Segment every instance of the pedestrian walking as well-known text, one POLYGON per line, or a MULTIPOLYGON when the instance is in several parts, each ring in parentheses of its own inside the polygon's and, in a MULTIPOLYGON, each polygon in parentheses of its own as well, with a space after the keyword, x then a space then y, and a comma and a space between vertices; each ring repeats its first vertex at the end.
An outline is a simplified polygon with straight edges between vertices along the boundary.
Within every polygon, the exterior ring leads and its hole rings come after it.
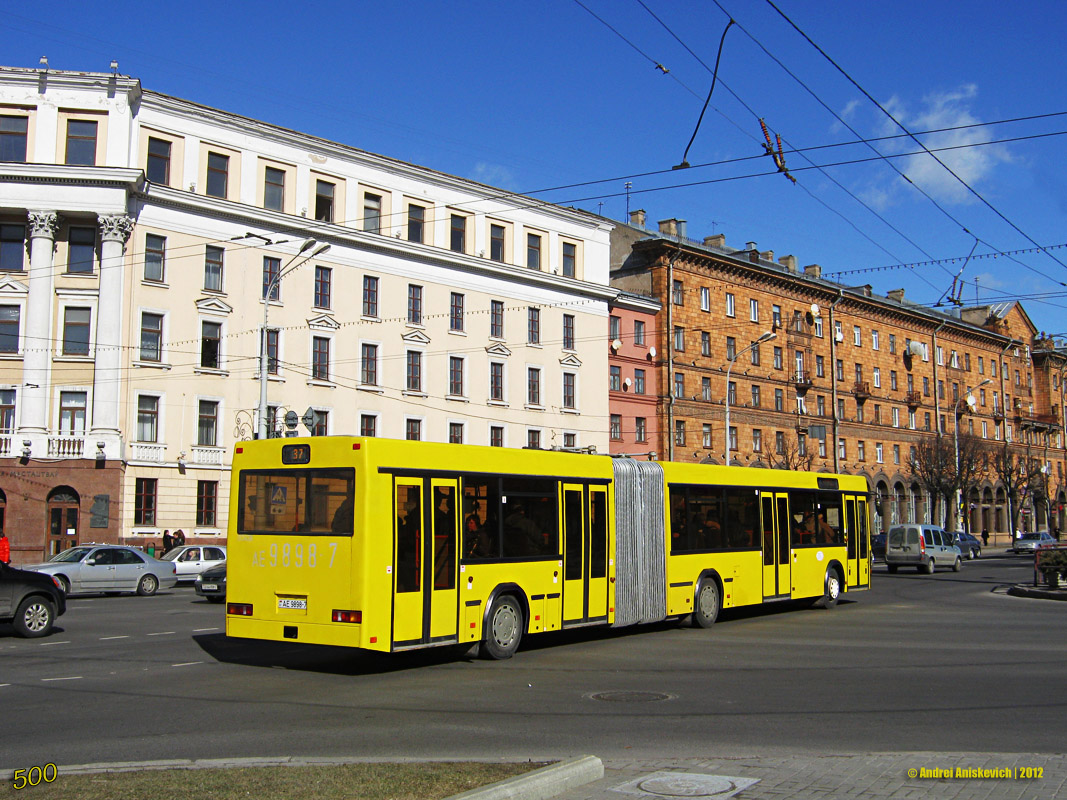
POLYGON ((984 547, 988 546, 989 534, 987 528, 983 528, 981 535, 984 547))
POLYGON ((10 564, 10 543, 4 532, 0 529, 0 562, 6 564, 10 564))
POLYGON ((163 553, 164 555, 174 547, 174 538, 168 529, 165 529, 163 536, 163 553))

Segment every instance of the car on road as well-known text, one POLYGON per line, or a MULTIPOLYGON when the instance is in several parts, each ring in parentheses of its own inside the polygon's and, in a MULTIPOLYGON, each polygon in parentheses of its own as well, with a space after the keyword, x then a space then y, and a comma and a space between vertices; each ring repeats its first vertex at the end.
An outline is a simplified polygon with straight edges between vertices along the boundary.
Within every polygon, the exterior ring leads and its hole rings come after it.
POLYGON ((953 535, 936 526, 916 523, 890 527, 888 534, 885 558, 889 573, 895 573, 900 566, 914 566, 921 572, 932 574, 938 566, 949 567, 958 572, 961 567, 962 553, 955 545, 953 535))
POLYGON ((1046 531, 1022 533, 1013 541, 1012 552, 1018 554, 1034 554, 1038 547, 1046 545, 1055 544, 1057 540, 1046 531))
POLYGON ((179 582, 193 581, 202 572, 206 569, 226 562, 226 546, 204 545, 183 545, 172 549, 162 556, 162 560, 171 562, 175 565, 176 575, 179 582))
POLYGON ((884 533, 876 533, 871 535, 871 541, 870 543, 872 558, 880 558, 884 559, 886 550, 886 543, 887 535, 884 533))
POLYGON ((154 595, 159 589, 170 589, 176 585, 177 579, 173 562, 159 561, 136 548, 117 545, 80 545, 60 552, 44 563, 27 566, 28 569, 54 577, 65 593, 120 592, 132 592, 144 596, 154 595))
POLYGON ((195 579, 194 588, 197 595, 204 597, 210 602, 221 603, 225 601, 226 595, 226 574, 227 570, 226 563, 222 562, 203 571, 195 579))
POLYGON ((982 548, 980 540, 971 534, 963 531, 956 531, 951 534, 954 536, 954 543, 966 559, 971 560, 980 557, 982 548))
POLYGON ((18 635, 27 638, 36 638, 46 636, 51 632, 55 619, 65 612, 66 597, 56 579, 33 571, 19 569, 0 562, 0 622, 10 622, 18 635))

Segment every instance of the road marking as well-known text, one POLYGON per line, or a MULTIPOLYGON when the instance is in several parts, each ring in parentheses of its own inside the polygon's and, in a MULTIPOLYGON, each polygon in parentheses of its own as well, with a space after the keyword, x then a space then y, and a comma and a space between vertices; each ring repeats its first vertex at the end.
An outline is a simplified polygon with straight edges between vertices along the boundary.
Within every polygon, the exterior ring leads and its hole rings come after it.
POLYGON ((48 646, 65 644, 69 644, 70 642, 68 639, 67 641, 49 642, 41 643, 40 646, 48 646))
POLYGON ((220 629, 217 627, 207 627, 209 628, 204 628, 194 629, 193 633, 194 632, 204 632, 218 630, 220 629))
POLYGON ((180 667, 201 664, 205 662, 200 661, 195 662, 187 662, 176 664, 172 664, 172 667, 180 667))
POLYGON ((73 680, 82 679, 82 676, 70 676, 68 677, 47 678, 41 679, 43 682, 58 681, 73 680))
POLYGON ((6 687, 12 685, 8 683, 3 683, 5 684, 0 684, 0 688, 6 687))
POLYGON ((120 635, 118 636, 101 637, 99 640, 101 641, 121 639, 129 638, 129 635, 120 635))
POLYGON ((176 631, 166 631, 162 632, 148 633, 147 636, 170 635, 174 634, 176 631))

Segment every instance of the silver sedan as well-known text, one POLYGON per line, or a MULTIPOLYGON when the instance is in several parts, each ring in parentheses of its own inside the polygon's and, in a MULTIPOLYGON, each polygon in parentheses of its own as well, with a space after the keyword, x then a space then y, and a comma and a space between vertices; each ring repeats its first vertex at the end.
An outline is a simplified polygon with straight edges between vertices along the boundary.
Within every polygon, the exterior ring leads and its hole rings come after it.
POLYGON ((114 545, 75 546, 57 554, 46 562, 25 567, 54 577, 66 593, 119 592, 132 592, 144 596, 154 595, 157 590, 173 588, 177 582, 174 564, 158 560, 134 548, 114 545))

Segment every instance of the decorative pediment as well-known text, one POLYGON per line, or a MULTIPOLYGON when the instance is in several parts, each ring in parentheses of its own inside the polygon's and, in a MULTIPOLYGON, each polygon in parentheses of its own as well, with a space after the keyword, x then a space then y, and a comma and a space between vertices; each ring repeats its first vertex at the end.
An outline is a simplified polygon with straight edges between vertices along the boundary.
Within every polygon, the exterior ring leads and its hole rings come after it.
POLYGON ((486 351, 489 355, 503 357, 510 357, 511 352, 503 343, 495 342, 486 347, 486 351))
POLYGON ((581 367, 582 363, 578 357, 574 353, 569 353, 560 359, 560 364, 565 367, 572 367, 576 368, 581 367))
POLYGON ((200 313, 221 316, 226 316, 232 313, 233 307, 216 297, 200 298, 195 303, 200 313))
POLYGON ((8 277, 0 279, 0 294, 28 294, 28 286, 21 282, 8 277))
POLYGON ((403 341, 409 344, 426 345, 430 345, 430 339, 423 330, 413 329, 402 335, 403 341))
POLYGON ((329 314, 321 314, 307 319, 308 327, 313 329, 335 331, 340 327, 339 323, 329 314))

